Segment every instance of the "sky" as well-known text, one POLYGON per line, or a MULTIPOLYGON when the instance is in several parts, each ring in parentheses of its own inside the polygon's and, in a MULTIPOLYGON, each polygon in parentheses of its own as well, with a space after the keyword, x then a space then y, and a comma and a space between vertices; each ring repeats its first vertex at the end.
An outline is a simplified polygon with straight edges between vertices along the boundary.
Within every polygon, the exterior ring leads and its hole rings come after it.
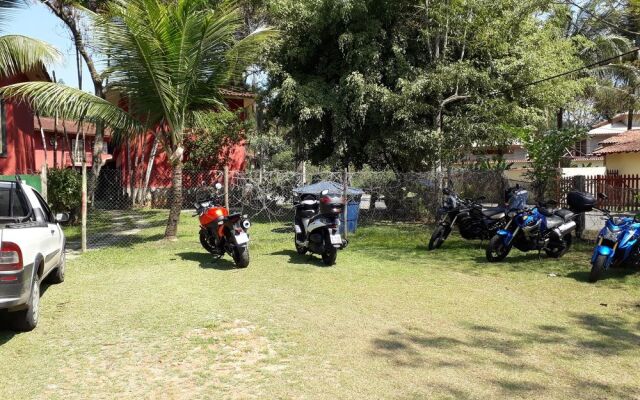
MULTIPOLYGON (((64 59, 63 63, 49 67, 49 73, 51 77, 54 70, 58 81, 63 80, 68 86, 78 87, 78 82, 75 63, 75 52, 69 31, 46 7, 37 2, 28 2, 28 7, 18 10, 13 11, 9 16, 9 20, 5 24, 2 34, 18 34, 33 37, 50 43, 63 53, 64 59)), ((93 86, 86 66, 84 66, 82 90, 93 92, 93 86)))

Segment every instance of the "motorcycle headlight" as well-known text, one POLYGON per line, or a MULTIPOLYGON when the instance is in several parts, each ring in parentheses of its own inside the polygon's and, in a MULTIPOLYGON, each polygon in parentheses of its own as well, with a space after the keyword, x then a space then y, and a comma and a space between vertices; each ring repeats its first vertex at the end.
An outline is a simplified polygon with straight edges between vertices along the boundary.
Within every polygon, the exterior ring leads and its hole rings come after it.
POLYGON ((251 225, 250 221, 248 219, 244 219, 242 222, 242 228, 245 230, 249 229, 251 225))

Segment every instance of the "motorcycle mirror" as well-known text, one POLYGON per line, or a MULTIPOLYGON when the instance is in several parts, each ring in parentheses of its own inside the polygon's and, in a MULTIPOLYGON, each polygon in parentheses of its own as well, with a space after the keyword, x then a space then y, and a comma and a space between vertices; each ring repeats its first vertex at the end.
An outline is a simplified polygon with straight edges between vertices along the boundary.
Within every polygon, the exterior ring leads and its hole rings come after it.
POLYGON ((220 182, 216 182, 215 185, 215 189, 217 190, 221 190, 222 188, 222 184, 220 182))
POLYGON ((196 209, 200 208, 200 204, 196 202, 195 204, 194 202, 194 206, 196 209))
POLYGON ((599 199, 600 199, 604 200, 608 198, 608 196, 606 194, 599 192, 597 195, 599 199))

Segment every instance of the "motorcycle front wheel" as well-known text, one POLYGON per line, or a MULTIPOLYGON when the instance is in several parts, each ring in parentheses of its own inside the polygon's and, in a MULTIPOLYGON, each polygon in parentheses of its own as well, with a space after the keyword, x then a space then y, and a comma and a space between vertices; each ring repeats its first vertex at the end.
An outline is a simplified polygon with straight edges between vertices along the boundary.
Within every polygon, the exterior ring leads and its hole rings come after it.
POLYGON ((203 248, 213 255, 220 256, 220 253, 216 247, 210 242, 210 238, 209 237, 208 232, 203 229, 201 229, 199 235, 200 242, 203 248))
POLYGON ((489 262, 498 262, 504 260, 510 252, 511 246, 504 245, 504 241, 501 236, 495 235, 490 241, 486 250, 486 257, 489 262))
POLYGON ((442 226, 438 226, 434 232, 432 233, 428 246, 428 250, 430 251, 441 247, 445 240, 445 228, 442 226))
POLYGON ((249 255, 249 251, 248 247, 235 247, 233 251, 233 257, 235 265, 239 268, 244 268, 248 267, 250 259, 249 255))
POLYGON ((596 259, 592 264, 592 266, 589 277, 589 282, 594 283, 598 281, 604 272, 607 258, 607 256, 603 255, 598 255, 596 259))

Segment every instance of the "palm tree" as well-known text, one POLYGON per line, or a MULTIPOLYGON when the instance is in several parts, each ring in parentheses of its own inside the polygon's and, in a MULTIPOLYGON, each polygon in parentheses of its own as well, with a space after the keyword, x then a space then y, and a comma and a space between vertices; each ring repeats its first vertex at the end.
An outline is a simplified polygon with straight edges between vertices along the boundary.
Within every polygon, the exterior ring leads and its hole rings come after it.
POLYGON ((234 1, 209 2, 205 0, 133 0, 129 1, 109 0, 105 6, 106 13, 92 16, 94 40, 103 53, 109 55, 109 66, 105 73, 109 80, 108 90, 116 91, 127 101, 127 111, 94 95, 53 83, 29 82, 6 87, 0 93, 30 102, 34 108, 44 113, 57 110, 59 114, 67 117, 105 123, 123 133, 143 130, 142 125, 159 127, 164 148, 168 150, 173 172, 171 207, 165 233, 166 239, 175 239, 182 205, 183 138, 192 128, 207 129, 211 114, 226 107, 220 88, 240 79, 244 70, 255 58, 263 41, 274 32, 265 28, 256 30, 241 38, 237 37, 243 25, 242 14, 234 1))
MULTIPOLYGON (((0 78, 5 78, 10 76, 35 70, 43 66, 58 62, 62 57, 61 53, 56 49, 50 45, 42 41, 32 38, 20 35, 2 35, 0 38, 0 78)), ((0 0, 0 28, 10 15, 10 11, 22 5, 19 0, 0 0)))

